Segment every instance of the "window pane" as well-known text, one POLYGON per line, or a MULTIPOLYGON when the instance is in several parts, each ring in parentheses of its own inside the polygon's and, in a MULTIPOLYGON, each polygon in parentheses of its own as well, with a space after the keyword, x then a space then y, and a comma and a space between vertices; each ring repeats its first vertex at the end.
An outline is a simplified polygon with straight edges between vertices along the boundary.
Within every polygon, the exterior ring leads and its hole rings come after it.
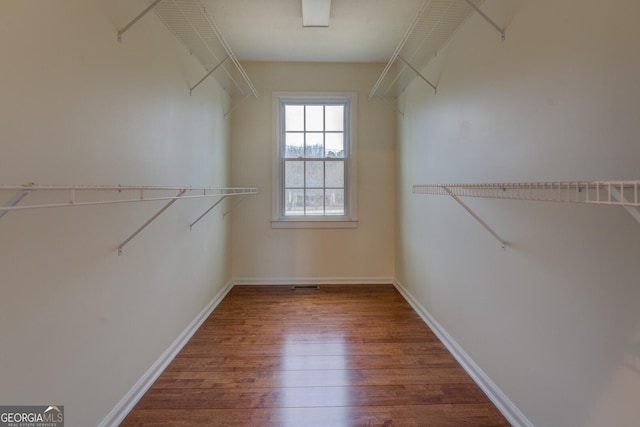
POLYGON ((292 158, 304 157, 304 133, 298 132, 293 133, 285 133, 285 157, 292 158))
POLYGON ((317 190, 306 190, 306 196, 305 200, 306 204, 305 213, 307 215, 324 215, 324 208, 323 195, 324 191, 321 189, 317 190))
POLYGON ((285 161, 285 187, 289 188, 293 187, 304 188, 304 161, 285 161))
POLYGON ((304 131, 304 105, 285 105, 285 131, 304 131))
POLYGON ((298 189, 285 189, 284 199, 285 211, 285 215, 304 215, 304 190, 298 189))
POLYGON ((337 157, 344 158, 344 133, 326 133, 325 136, 325 147, 326 157, 337 157))
POLYGON ((333 187, 344 188, 344 161, 328 161, 325 163, 326 171, 326 176, 325 187, 333 187))
POLYGON ((325 131, 344 131, 344 105, 327 105, 325 112, 325 131))
POLYGON ((305 153, 306 157, 324 157, 323 144, 323 133, 306 133, 306 149, 305 153))
POLYGON ((321 105, 317 106, 306 106, 306 131, 323 131, 323 123, 324 107, 321 105))
POLYGON ((324 162, 320 161, 307 161, 306 163, 305 184, 307 188, 311 187, 320 188, 324 186, 324 162))
POLYGON ((345 215, 344 198, 344 190, 340 189, 327 189, 325 197, 325 215, 345 215))

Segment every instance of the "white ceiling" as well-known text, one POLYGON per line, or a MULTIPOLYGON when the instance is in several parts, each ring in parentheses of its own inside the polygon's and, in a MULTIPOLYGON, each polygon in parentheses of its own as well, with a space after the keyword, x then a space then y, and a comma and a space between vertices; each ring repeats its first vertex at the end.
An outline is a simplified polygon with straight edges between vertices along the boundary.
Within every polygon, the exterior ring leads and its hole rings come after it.
POLYGON ((309 61, 332 62, 387 62, 425 0, 332 0, 329 28, 302 28, 301 0, 202 0, 205 7, 216 23, 234 53, 240 61, 309 61))

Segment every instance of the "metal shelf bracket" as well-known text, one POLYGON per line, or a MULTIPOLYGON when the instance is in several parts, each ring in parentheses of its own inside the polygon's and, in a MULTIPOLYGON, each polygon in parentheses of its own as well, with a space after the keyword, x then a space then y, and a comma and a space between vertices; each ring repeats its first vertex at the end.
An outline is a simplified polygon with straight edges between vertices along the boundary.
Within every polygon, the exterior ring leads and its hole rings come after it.
POLYGON ((238 200, 233 203, 230 208, 223 213, 223 217, 224 217, 228 214, 240 204, 245 200, 247 199, 248 195, 248 194, 238 200))
POLYGON ((227 196, 225 195, 218 200, 207 210, 201 215, 192 223, 189 225, 190 231, 192 231, 192 227, 197 223, 211 211, 217 206, 224 200, 225 200, 227 196))
POLYGON ((127 31, 143 17, 155 7, 161 0, 155 0, 146 8, 130 22, 117 33, 117 39, 120 44, 122 40, 122 35, 127 31))
POLYGON ((232 107, 231 106, 230 110, 225 113, 224 112, 224 117, 225 117, 230 114, 238 108, 248 99, 252 96, 252 93, 248 93, 239 101, 232 107))
POLYGON ((376 92, 375 95, 376 96, 380 98, 388 107, 395 111, 403 117, 404 117, 404 114, 398 107, 388 100, 382 95, 376 92))
POLYGON ((500 33, 502 42, 503 40, 504 42, 506 38, 506 34, 505 30, 500 27, 487 15, 476 5, 470 0, 464 0, 471 8, 485 20, 500 33))
MULTIPOLYGON (((25 197, 29 194, 29 190, 18 190, 4 205, 4 207, 12 207, 16 205, 25 197)), ((0 208, 0 218, 2 218, 8 211, 9 210, 0 208)))
POLYGON ((500 243, 503 250, 506 250, 507 243, 483 220, 467 205, 446 186, 442 186, 442 189, 447 193, 459 204, 471 215, 500 243))
POLYGON ((435 85, 431 82, 424 76, 414 67, 400 55, 398 55, 397 58, 414 72, 419 77, 428 84, 428 85, 432 87, 434 91, 434 93, 437 93, 437 86, 435 85))
MULTIPOLYGON (((622 186, 622 191, 615 186, 609 186, 608 190, 612 198, 616 201, 622 204, 625 210, 640 224, 640 213, 637 208, 632 206, 632 203, 626 199, 622 193, 624 190, 624 186, 622 186)), ((636 191, 634 192, 637 198, 638 191, 636 186, 636 191)))
POLYGON ((181 197, 183 196, 187 189, 180 190, 175 198, 171 200, 153 216, 139 228, 130 236, 122 243, 118 247, 118 256, 122 255, 123 250, 124 246, 128 243, 134 238, 149 225, 181 197))
POLYGON ((229 58, 228 54, 226 57, 210 70, 206 73, 204 77, 203 77, 192 87, 190 87, 190 95, 191 95, 194 89, 198 87, 201 83, 221 66, 223 65, 225 61, 229 58))

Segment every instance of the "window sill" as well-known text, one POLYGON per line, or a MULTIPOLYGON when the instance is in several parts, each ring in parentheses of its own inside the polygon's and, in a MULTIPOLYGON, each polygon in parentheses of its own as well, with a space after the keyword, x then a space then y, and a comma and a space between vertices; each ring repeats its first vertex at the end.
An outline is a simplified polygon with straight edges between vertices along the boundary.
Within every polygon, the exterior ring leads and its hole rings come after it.
POLYGON ((337 220, 327 219, 316 220, 312 219, 287 219, 285 220, 272 220, 271 225, 272 229, 289 229, 293 228, 298 229, 335 229, 358 228, 358 220, 341 219, 337 220))

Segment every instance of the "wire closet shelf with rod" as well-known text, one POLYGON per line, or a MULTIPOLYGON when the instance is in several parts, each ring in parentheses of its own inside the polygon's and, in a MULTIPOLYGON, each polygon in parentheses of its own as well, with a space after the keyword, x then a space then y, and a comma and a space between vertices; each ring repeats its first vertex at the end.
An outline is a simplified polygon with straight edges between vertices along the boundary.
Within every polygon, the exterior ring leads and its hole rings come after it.
POLYGON ((223 213, 223 217, 230 213, 235 207, 249 196, 258 193, 258 189, 253 187, 202 187, 180 186, 136 186, 114 185, 39 185, 31 183, 22 185, 6 185, 0 184, 0 196, 7 200, 0 207, 0 219, 8 213, 37 209, 109 205, 142 202, 168 202, 162 208, 118 246, 118 255, 122 254, 123 248, 173 204, 179 200, 216 198, 214 204, 188 225, 190 229, 227 198, 232 197, 237 198, 223 213), (21 203, 27 196, 35 193, 45 193, 54 194, 29 204, 21 203), (6 199, 4 194, 9 194, 6 199))
POLYGON ((437 195, 450 196, 481 224, 499 242, 504 250, 508 243, 460 198, 467 197, 532 201, 539 201, 559 203, 572 203, 592 205, 615 206, 623 207, 640 224, 640 196, 639 192, 640 180, 622 180, 620 181, 567 181, 543 182, 470 183, 442 184, 418 184, 412 186, 412 193, 420 195, 437 195))

